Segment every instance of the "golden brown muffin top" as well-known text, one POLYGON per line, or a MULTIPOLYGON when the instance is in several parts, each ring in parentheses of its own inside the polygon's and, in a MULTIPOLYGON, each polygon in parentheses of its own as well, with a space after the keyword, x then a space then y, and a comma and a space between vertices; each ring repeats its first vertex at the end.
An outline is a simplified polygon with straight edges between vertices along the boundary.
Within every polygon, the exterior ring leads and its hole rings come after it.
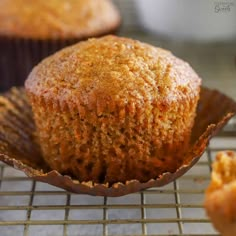
POLYGON ((185 62, 177 58, 168 51, 131 39, 113 36, 107 36, 96 39, 91 39, 66 48, 60 51, 44 60, 37 66, 33 69, 26 82, 26 89, 30 92, 45 98, 56 98, 62 101, 75 101, 80 97, 85 104, 97 103, 99 100, 106 101, 135 101, 141 104, 147 101, 159 101, 167 103, 174 100, 179 100, 189 98, 192 96, 198 96, 201 80, 189 65, 185 62))
POLYGON ((111 0, 0 0, 0 35, 16 36, 18 37, 38 39, 59 38, 82 38, 100 35, 115 29, 120 24, 120 17, 118 12, 110 1, 111 0))

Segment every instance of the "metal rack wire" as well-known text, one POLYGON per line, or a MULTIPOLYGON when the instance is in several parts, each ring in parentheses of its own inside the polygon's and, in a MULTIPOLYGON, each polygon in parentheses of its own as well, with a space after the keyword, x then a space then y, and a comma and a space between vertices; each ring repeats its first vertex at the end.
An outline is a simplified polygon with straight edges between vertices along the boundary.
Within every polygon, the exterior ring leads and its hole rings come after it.
POLYGON ((217 150, 228 149, 236 150, 236 120, 232 120, 222 133, 211 141, 210 146, 201 159, 191 170, 182 177, 170 184, 161 188, 154 188, 122 197, 114 198, 95 197, 84 195, 71 194, 55 187, 29 179, 22 173, 10 167, 3 164, 0 165, 0 235, 20 235, 24 236, 51 235, 61 235, 65 236, 82 235, 180 235, 219 235, 214 230, 206 215, 202 205, 204 197, 204 191, 209 182, 210 176, 211 163, 217 150))

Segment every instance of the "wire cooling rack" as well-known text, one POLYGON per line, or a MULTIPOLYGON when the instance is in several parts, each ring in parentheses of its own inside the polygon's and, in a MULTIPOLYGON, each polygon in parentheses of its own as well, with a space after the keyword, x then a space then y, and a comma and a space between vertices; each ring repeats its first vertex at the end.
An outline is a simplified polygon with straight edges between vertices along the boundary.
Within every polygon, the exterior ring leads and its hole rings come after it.
POLYGON ((25 176, 23 173, 1 163, 0 166, 0 236, 39 236, 43 235, 50 236, 88 236, 103 235, 103 236, 140 235, 219 235, 213 228, 206 215, 202 205, 204 197, 204 191, 209 183, 210 177, 211 163, 217 151, 227 149, 236 150, 236 120, 231 120, 231 123, 216 137, 211 142, 209 147, 200 160, 192 169, 179 179, 161 188, 153 188, 138 193, 116 198, 96 197, 85 195, 71 194, 58 188, 39 182, 33 181, 25 176))

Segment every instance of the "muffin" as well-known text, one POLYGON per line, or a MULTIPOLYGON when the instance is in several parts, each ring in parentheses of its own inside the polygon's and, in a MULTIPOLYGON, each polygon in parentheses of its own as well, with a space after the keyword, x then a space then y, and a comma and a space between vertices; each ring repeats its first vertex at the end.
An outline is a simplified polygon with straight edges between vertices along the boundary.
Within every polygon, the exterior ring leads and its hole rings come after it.
POLYGON ((69 175, 80 181, 93 181, 97 183, 112 183, 135 179, 144 182, 157 177, 166 172, 175 172, 182 162, 187 148, 189 144, 191 131, 194 121, 199 96, 201 80, 187 63, 177 58, 168 51, 131 39, 113 36, 105 36, 97 39, 93 38, 64 49, 42 61, 30 74, 25 84, 27 94, 32 107, 40 144, 44 158, 50 167, 65 175, 69 175))
POLYGON ((216 157, 216 160, 213 164, 213 169, 211 177, 211 182, 206 192, 205 205, 206 211, 212 222, 215 228, 224 236, 232 236, 236 235, 236 181, 236 153, 232 151, 225 151, 223 152, 219 152, 216 157))
POLYGON ((1 75, 0 90, 5 90, 14 85, 22 85, 28 74, 34 66, 45 57, 67 45, 69 45, 80 40, 95 36, 104 35, 115 31, 118 27, 120 23, 120 17, 118 12, 110 0, 101 0, 97 1, 91 0, 48 0, 50 1, 40 0, 35 1, 27 0, 0 0, 0 7, 0 71, 1 75))

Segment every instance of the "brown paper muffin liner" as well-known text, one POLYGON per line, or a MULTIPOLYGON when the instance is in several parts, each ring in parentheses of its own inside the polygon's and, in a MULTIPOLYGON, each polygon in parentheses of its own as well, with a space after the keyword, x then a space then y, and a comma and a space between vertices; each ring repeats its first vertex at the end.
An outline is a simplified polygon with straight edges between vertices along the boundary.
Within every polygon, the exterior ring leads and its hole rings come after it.
MULTIPOLYGON (((41 60, 48 56, 65 47, 86 39, 88 38, 59 39, 43 40, 29 39, 6 36, 0 36, 0 73, 1 77, 0 82, 0 91, 6 91, 13 86, 22 86, 28 75, 34 66, 38 64, 41 60)), ((119 25, 117 25, 116 28, 110 30, 93 36, 96 37, 102 36, 108 34, 113 34, 117 32, 119 25)))
POLYGON ((129 180, 124 183, 115 183, 109 186, 109 183, 99 184, 92 181, 84 182, 80 182, 68 176, 63 176, 55 170, 50 169, 43 160, 37 140, 37 134, 35 130, 35 125, 32 117, 31 108, 27 100, 24 89, 14 88, 0 97, 0 160, 24 172, 28 176, 38 181, 41 181, 62 188, 71 192, 103 196, 120 196, 139 191, 148 188, 162 186, 169 183, 182 175, 192 167, 199 159, 205 150, 210 140, 227 122, 236 112, 236 103, 226 96, 217 91, 204 88, 201 89, 201 94, 198 106, 196 119, 192 132, 191 142, 188 148, 188 152, 184 158, 184 162, 180 164, 174 173, 164 173, 155 179, 151 179, 143 184, 137 180, 129 180))

